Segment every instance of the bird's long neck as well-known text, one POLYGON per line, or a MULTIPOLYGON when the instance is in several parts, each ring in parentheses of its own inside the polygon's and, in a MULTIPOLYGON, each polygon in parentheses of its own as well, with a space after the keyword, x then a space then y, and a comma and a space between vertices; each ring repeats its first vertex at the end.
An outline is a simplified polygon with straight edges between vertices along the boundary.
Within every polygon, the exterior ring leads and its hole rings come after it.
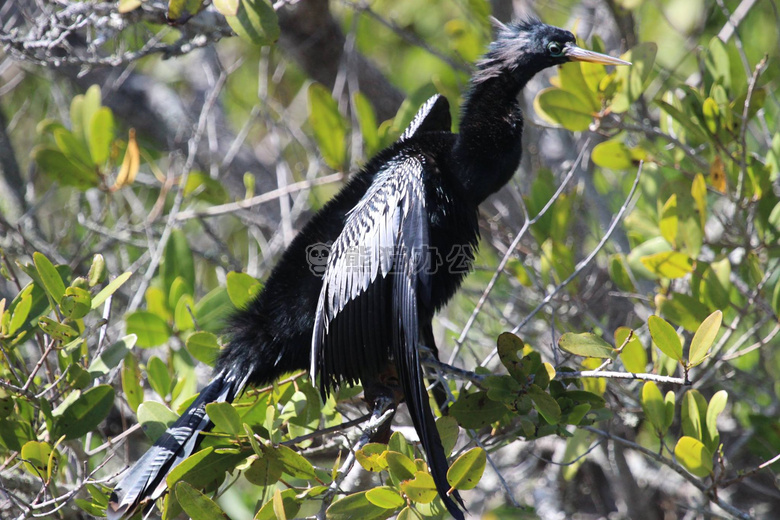
POLYGON ((522 112, 517 101, 517 97, 528 79, 516 71, 512 73, 506 71, 493 77, 484 77, 485 70, 477 72, 462 110, 462 115, 459 135, 454 148, 455 172, 469 197, 477 204, 498 190, 510 180, 519 165, 522 151, 521 144, 523 121, 522 112))

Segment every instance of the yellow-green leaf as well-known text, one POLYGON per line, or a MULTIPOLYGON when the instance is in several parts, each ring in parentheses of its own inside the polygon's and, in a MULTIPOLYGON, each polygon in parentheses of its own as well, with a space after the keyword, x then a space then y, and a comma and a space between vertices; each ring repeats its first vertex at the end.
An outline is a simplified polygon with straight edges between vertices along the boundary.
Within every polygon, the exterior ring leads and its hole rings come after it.
POLYGON ((414 474, 414 478, 401 483, 401 488, 406 495, 413 501, 423 503, 429 503, 435 499, 438 494, 435 484, 431 475, 426 472, 419 471, 414 474))
POLYGON ((33 259, 36 269, 46 290, 55 302, 60 303, 65 293, 65 285, 60 275, 51 262, 46 256, 39 252, 33 252, 33 259))
POLYGON ((666 431, 666 414, 664 400, 662 395, 655 382, 649 381, 643 385, 642 389, 641 404, 646 418, 654 426, 657 431, 662 433, 666 431))
POLYGON ((534 106, 537 112, 541 117, 554 124, 558 124, 571 131, 583 131, 588 129, 593 119, 593 112, 577 95, 558 88, 553 87, 542 90, 536 97, 534 101, 534 106))
POLYGON ((591 155, 593 162, 599 166, 615 170, 624 170, 634 167, 634 161, 629 148, 624 142, 617 140, 609 140, 598 144, 594 147, 591 155))
POLYGON ((403 506, 406 503, 402 496, 394 489, 388 486, 380 486, 367 491, 366 494, 366 498, 373 504, 385 509, 396 509, 403 506))
POLYGON ((645 371, 648 361, 646 352, 637 335, 630 329, 626 327, 620 327, 614 332, 615 344, 618 348, 623 347, 620 356, 626 369, 630 372, 635 373, 640 373, 645 371), (631 334, 631 340, 627 340, 631 334))
POLYGON ((596 334, 590 333, 582 333, 578 334, 572 333, 565 333, 559 338, 558 345, 562 350, 578 356, 589 357, 615 359, 617 354, 614 348, 596 334))
POLYGON ((673 247, 676 246, 676 242, 678 231, 678 221, 677 198, 676 194, 672 194, 664 205, 661 211, 659 226, 662 235, 673 247))
POLYGON ((447 480, 451 487, 458 490, 466 490, 473 489, 478 483, 481 478, 485 468, 486 462, 486 454, 485 450, 479 447, 475 447, 458 457, 451 465, 447 473, 447 480))
POLYGON ((677 361, 682 361, 682 345, 679 336, 673 327, 662 318, 653 315, 648 318, 648 326, 654 343, 664 354, 677 361))
POLYGON ((280 29, 276 13, 271 5, 264 0, 240 0, 237 11, 236 16, 226 16, 227 22, 239 37, 255 45, 269 45, 277 41, 280 35, 280 29))
POLYGON ((673 279, 682 278, 694 270, 694 261, 687 255, 683 253, 675 251, 659 252, 652 255, 641 257, 642 264, 650 271, 655 274, 664 278, 673 279))
POLYGON ((722 312, 718 309, 704 320, 695 333, 690 346, 689 355, 689 366, 693 367, 701 363, 707 356, 707 354, 715 339, 720 328, 722 320, 722 312))
POLYGON ((707 477, 711 474, 713 467, 712 455, 702 442, 694 438, 687 436, 683 436, 678 442, 674 450, 675 457, 680 464, 689 472, 694 475, 701 478, 707 477))

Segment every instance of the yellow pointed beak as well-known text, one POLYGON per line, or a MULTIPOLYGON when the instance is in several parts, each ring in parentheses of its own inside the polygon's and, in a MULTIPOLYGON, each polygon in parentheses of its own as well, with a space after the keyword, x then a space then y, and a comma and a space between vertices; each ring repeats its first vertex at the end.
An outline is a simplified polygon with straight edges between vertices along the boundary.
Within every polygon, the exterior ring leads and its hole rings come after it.
POLYGON ((580 61, 589 62, 607 65, 631 65, 631 62, 626 61, 603 54, 584 49, 572 44, 567 44, 564 49, 563 54, 573 61, 580 61))

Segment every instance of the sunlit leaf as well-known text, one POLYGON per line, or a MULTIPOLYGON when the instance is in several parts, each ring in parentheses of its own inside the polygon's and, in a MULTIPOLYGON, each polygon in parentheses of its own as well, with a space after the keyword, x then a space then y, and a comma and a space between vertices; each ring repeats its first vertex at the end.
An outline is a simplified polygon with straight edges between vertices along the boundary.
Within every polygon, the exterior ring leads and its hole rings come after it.
POLYGON ((642 408, 646 417, 658 432, 665 432, 666 428, 665 421, 665 408, 663 396, 655 383, 650 380, 643 385, 642 389, 641 400, 642 408))
POLYGON ((720 328, 722 320, 722 312, 717 310, 701 323, 692 340, 689 351, 689 365, 693 367, 701 363, 707 356, 707 354, 715 339, 720 328))
POLYGON ((485 469, 486 461, 486 454, 485 450, 479 447, 475 447, 458 457, 451 465, 447 473, 447 480, 451 487, 458 490, 464 490, 473 489, 479 482, 485 469))
POLYGON ((653 315, 648 318, 648 326, 655 345, 664 353, 671 358, 681 362, 683 358, 681 341, 675 329, 667 322, 661 318, 653 315))
POLYGON ((280 29, 276 13, 271 5, 264 0, 240 0, 236 16, 226 16, 226 20, 230 26, 242 39, 259 46, 272 44, 277 41, 280 35, 280 29))
POLYGON ((615 349, 600 337, 592 333, 582 333, 578 334, 572 333, 565 333, 559 338, 558 345, 562 350, 578 356, 615 359, 617 355, 615 349))
POLYGON ((648 256, 642 257, 640 260, 649 271, 663 278, 674 279, 681 278, 693 271, 694 265, 694 261, 687 255, 683 253, 675 251, 667 251, 648 256))
POLYGON ((593 111, 577 95, 555 87, 541 90, 534 100, 534 108, 541 117, 554 124, 558 124, 571 131, 583 131, 588 129, 593 119, 593 111))
POLYGON ((712 453, 708 450, 702 442, 694 438, 687 436, 682 436, 678 442, 674 450, 675 457, 680 464, 689 472, 695 476, 703 478, 710 475, 713 469, 712 453))

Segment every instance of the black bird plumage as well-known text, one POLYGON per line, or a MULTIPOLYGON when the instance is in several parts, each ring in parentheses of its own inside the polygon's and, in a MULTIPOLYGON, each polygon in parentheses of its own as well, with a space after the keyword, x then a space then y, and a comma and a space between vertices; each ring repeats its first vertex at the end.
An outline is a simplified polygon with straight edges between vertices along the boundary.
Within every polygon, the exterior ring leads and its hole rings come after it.
POLYGON ((622 61, 575 47, 572 33, 532 20, 499 26, 499 33, 475 71, 462 111, 460 134, 452 134, 447 100, 437 95, 426 103, 398 141, 374 157, 332 200, 307 223, 282 256, 257 298, 244 310, 234 314, 229 329, 230 342, 222 352, 212 380, 186 412, 128 472, 114 490, 109 508, 109 519, 128 516, 165 492, 165 477, 173 467, 197 449, 201 432, 211 428, 204 406, 211 401, 231 401, 248 385, 266 384, 289 372, 308 368, 325 395, 339 385, 362 382, 368 403, 399 386, 428 460, 428 464, 442 500, 453 517, 463 519, 463 503, 456 491, 448 495, 447 462, 435 425, 423 379, 418 347, 423 344, 436 353, 431 325, 434 314, 455 294, 472 262, 479 235, 477 217, 478 205, 508 182, 520 164, 523 117, 516 98, 529 79, 545 68, 573 60, 621 65, 622 61), (329 246, 330 256, 323 274, 311 270, 308 255, 311 248, 329 246), (455 270, 447 261, 455 253, 462 264, 455 270))

